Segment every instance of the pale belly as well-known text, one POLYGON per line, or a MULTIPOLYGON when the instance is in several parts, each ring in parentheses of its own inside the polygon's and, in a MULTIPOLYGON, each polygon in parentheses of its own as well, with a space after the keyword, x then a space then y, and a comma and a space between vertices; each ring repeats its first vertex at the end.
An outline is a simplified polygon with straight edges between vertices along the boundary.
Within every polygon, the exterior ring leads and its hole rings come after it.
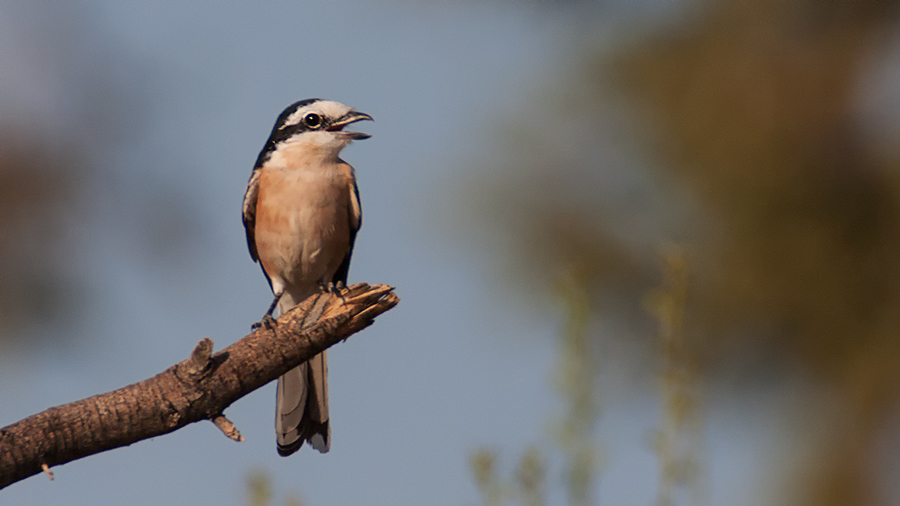
POLYGON ((292 170, 274 170, 261 173, 255 232, 255 238, 260 262, 275 286, 280 282, 289 293, 303 298, 317 290, 320 284, 329 282, 347 254, 350 247, 349 202, 349 188, 345 178, 338 173, 318 174, 292 170))

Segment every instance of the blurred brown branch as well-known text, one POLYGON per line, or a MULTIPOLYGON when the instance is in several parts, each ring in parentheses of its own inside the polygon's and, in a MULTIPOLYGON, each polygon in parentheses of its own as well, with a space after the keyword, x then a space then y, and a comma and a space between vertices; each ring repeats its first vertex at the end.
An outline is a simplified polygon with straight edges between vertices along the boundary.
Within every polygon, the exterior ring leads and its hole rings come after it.
POLYGON ((50 409, 0 429, 0 488, 42 472, 42 465, 53 466, 171 432, 197 421, 211 420, 230 438, 241 441, 241 435, 223 415, 223 411, 238 399, 261 387, 320 352, 372 324, 374 318, 395 306, 399 301, 391 286, 360 283, 351 287, 341 295, 315 295, 280 317, 272 329, 261 328, 218 353, 212 355, 212 341, 206 338, 200 341, 189 358, 146 380, 114 391, 50 409))

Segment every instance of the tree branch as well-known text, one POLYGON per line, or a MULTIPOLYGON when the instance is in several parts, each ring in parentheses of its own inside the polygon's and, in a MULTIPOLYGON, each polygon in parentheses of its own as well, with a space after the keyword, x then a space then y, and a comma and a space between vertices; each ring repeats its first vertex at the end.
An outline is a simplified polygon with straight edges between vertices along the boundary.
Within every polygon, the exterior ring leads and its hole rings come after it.
POLYGON ((314 295, 280 317, 270 330, 264 326, 218 353, 213 354, 213 341, 206 337, 197 344, 189 358, 148 379, 114 391, 49 409, 0 429, 0 488, 42 472, 52 477, 49 467, 174 431, 193 422, 210 419, 228 438, 238 441, 244 440, 233 424, 223 414, 224 410, 238 399, 261 387, 329 347, 372 324, 375 318, 400 302, 390 286, 382 285, 370 286, 361 282, 338 295, 325 294, 314 295))

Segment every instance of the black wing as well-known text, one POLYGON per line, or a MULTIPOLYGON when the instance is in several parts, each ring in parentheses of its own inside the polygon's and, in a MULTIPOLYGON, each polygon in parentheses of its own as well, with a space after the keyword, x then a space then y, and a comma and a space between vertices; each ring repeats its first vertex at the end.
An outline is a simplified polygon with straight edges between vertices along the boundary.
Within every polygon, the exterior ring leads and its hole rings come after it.
POLYGON ((242 218, 245 229, 247 242, 251 257, 255 262, 258 261, 258 253, 255 241, 255 227, 256 211, 259 189, 259 183, 260 169, 255 169, 252 173, 244 194, 242 209, 242 218))
POLYGON ((346 255, 333 277, 332 283, 336 284, 340 283, 347 284, 350 263, 357 233, 361 227, 362 221, 362 214, 358 188, 355 177, 353 177, 350 187, 350 194, 348 214, 350 222, 349 225, 350 234, 349 241, 349 247, 346 255))

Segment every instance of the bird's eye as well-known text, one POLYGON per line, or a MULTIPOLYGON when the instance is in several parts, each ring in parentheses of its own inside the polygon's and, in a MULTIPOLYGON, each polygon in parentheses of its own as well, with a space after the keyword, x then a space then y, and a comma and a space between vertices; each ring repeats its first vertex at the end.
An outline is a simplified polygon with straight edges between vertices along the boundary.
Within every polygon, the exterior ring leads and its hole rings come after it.
POLYGON ((315 113, 310 113, 303 117, 303 122, 307 127, 312 128, 318 128, 322 123, 322 119, 320 115, 315 113))

